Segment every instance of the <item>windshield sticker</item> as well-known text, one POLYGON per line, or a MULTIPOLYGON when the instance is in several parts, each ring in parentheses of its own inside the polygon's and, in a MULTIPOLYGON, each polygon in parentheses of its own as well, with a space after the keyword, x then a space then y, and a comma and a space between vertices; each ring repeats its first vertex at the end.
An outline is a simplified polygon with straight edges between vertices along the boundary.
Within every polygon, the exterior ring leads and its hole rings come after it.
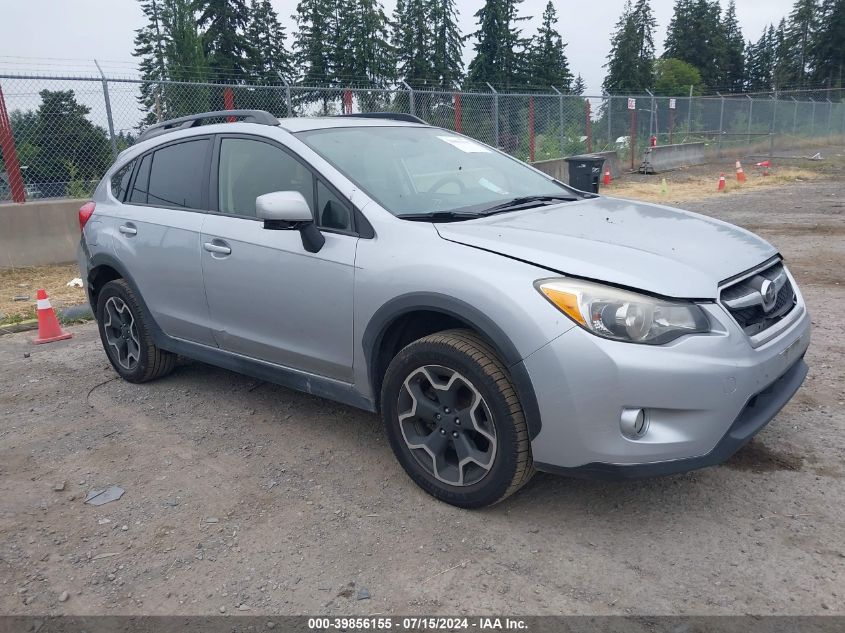
POLYGON ((456 136, 438 136, 438 138, 452 145, 463 152, 470 153, 489 153, 490 150, 482 145, 471 140, 470 139, 456 136))

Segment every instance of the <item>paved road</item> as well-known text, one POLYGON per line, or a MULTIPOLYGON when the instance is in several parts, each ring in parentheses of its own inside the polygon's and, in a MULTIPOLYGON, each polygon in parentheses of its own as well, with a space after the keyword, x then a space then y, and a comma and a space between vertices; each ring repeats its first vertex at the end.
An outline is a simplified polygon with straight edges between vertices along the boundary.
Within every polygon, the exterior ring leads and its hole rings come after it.
POLYGON ((782 248, 809 301, 815 324, 810 376, 800 394, 754 442, 723 467, 635 483, 597 483, 539 475, 523 491, 493 509, 468 513, 434 501, 414 486, 396 464, 374 416, 197 363, 185 364, 164 381, 138 386, 114 380, 92 324, 75 327, 73 340, 42 347, 31 347, 25 334, 0 337, 0 613, 65 613, 333 613, 702 614, 845 613, 845 497, 843 453, 845 361, 843 184, 832 182, 687 205, 758 230, 782 248), (81 503, 86 490, 117 483, 127 490, 122 499, 96 509, 81 503), (358 600, 362 588, 371 598, 358 600))

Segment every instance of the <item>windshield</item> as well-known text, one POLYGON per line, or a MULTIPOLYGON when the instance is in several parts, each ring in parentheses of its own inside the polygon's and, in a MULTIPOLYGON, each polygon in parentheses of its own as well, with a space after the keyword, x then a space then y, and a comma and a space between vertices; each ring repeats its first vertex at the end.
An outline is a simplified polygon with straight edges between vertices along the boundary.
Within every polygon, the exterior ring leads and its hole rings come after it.
POLYGON ((409 126, 393 127, 370 126, 322 129, 297 133, 298 137, 350 179, 378 203, 396 216, 443 215, 450 212, 477 212, 527 196, 575 196, 574 192, 528 168, 523 164, 470 139, 442 129, 409 126))

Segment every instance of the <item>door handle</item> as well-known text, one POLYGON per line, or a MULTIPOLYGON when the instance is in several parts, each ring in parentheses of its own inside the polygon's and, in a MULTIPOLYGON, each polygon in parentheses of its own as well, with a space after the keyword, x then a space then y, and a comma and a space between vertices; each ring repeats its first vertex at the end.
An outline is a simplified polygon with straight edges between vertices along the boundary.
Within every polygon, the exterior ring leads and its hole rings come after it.
POLYGON ((218 254, 227 255, 231 254, 231 249, 229 246, 222 244, 217 244, 213 242, 205 242, 203 246, 205 250, 211 253, 218 254))
POLYGON ((129 236, 133 236, 137 234, 137 230, 134 225, 130 224, 124 224, 119 227, 119 233, 129 236))

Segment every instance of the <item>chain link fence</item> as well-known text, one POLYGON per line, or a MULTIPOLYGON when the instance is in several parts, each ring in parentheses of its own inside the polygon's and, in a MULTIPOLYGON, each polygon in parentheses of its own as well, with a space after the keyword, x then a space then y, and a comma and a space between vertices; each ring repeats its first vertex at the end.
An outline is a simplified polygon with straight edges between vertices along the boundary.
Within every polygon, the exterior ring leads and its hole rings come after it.
POLYGON ((141 130, 156 122, 199 112, 230 109, 263 109, 278 117, 334 115, 379 111, 413 114, 434 125, 459 132, 496 147, 524 161, 539 161, 588 152, 616 150, 622 162, 638 169, 643 152, 649 143, 667 144, 704 141, 712 154, 735 156, 749 152, 771 152, 777 147, 797 146, 801 142, 845 135, 845 90, 802 91, 746 95, 665 97, 649 95, 577 96, 558 93, 424 90, 402 85, 389 89, 178 82, 146 82, 134 79, 0 74, 0 200, 89 196, 117 153, 134 143, 141 130))

